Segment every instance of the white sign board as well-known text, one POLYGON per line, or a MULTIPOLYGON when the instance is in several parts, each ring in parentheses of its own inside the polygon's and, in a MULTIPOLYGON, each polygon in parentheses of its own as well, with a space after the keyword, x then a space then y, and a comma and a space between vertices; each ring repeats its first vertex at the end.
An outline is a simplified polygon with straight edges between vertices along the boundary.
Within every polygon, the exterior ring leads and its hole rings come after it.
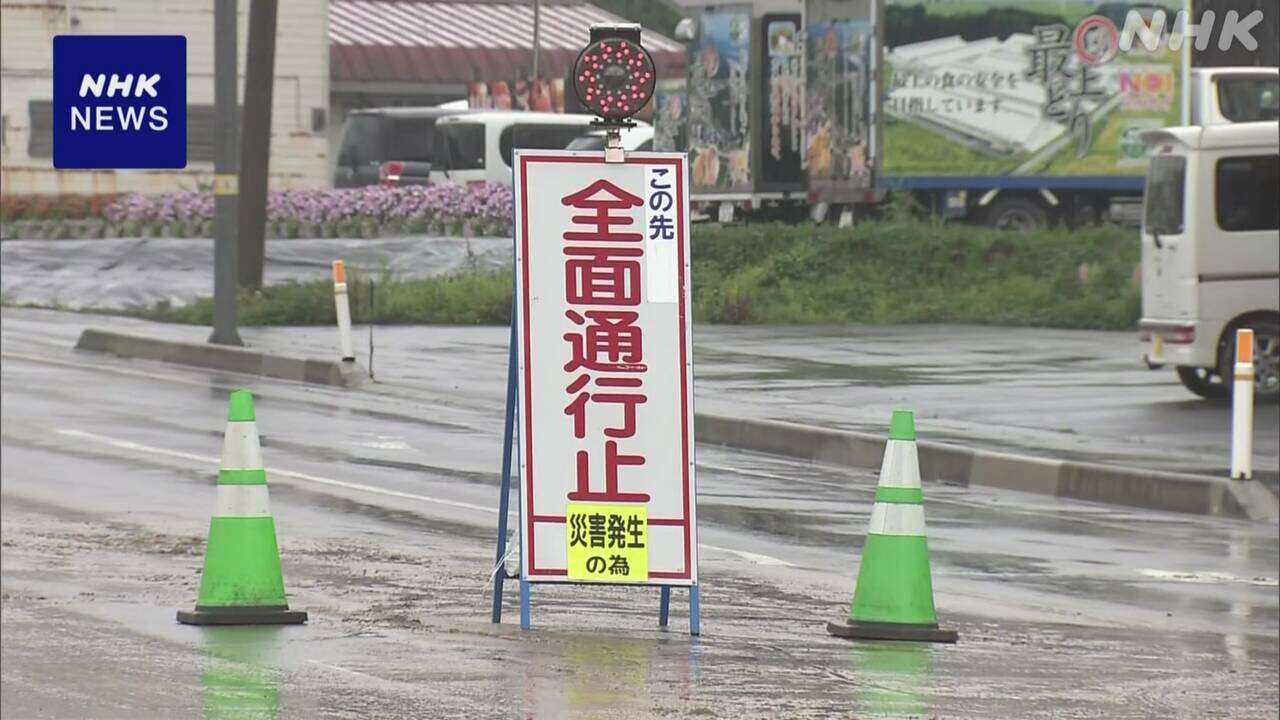
POLYGON ((522 578, 540 582, 613 582, 689 586, 697 583, 689 235, 687 157, 681 153, 628 153, 624 163, 604 163, 602 152, 515 151, 514 180, 518 357, 518 401, 522 578))

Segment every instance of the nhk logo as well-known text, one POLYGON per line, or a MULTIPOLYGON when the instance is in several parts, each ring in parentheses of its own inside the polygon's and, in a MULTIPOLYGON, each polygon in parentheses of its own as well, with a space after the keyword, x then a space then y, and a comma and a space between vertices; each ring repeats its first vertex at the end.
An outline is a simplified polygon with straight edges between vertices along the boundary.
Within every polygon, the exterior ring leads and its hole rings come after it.
POLYGON ((62 36, 54 37, 53 157, 55 168, 97 169, 128 168, 172 169, 186 166, 186 39, 182 36, 62 36))
POLYGON ((1159 9, 1149 12, 1132 9, 1126 15, 1123 28, 1118 28, 1113 20, 1103 15, 1091 15, 1077 25, 1074 35, 1075 52, 1081 61, 1090 65, 1106 64, 1120 52, 1131 52, 1141 49, 1155 53, 1163 43, 1172 51, 1179 51, 1189 38, 1194 38, 1196 49, 1202 51, 1208 48, 1216 30, 1218 48, 1226 52, 1236 41, 1251 51, 1257 50, 1258 43, 1251 30, 1265 19, 1263 11, 1256 10, 1243 17, 1234 9, 1226 13, 1220 26, 1216 24, 1217 16, 1213 10, 1203 11, 1200 24, 1191 24, 1185 11, 1179 11, 1173 24, 1167 27, 1168 13, 1159 9))

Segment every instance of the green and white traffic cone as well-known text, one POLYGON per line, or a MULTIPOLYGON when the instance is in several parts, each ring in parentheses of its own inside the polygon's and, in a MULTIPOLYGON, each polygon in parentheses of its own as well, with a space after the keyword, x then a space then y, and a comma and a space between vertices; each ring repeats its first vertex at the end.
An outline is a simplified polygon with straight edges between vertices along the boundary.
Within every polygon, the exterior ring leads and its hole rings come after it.
POLYGON ((913 418, 911 411, 895 410, 892 416, 889 436, 881 469, 869 529, 864 546, 851 610, 846 623, 828 623, 827 628, 832 635, 853 639, 910 640, 955 643, 958 637, 956 632, 939 628, 935 612, 923 508, 923 500, 913 418))
POLYGON ((273 518, 270 513, 266 478, 256 426, 252 394, 245 390, 235 390, 231 394, 217 487, 217 507, 211 522, 202 576, 195 611, 178 611, 177 618, 180 623, 199 625, 235 625, 294 624, 306 622, 308 613, 289 609, 286 600, 273 518))

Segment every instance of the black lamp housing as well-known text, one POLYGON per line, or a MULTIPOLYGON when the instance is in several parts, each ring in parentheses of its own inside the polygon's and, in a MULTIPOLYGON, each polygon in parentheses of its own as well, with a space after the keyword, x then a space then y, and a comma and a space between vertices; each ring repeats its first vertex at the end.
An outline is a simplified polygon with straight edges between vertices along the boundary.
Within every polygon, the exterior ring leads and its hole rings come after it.
POLYGON ((645 106, 653 96, 656 85, 656 69, 651 56, 640 44, 641 27, 636 24, 602 24, 591 27, 589 45, 581 51, 573 67, 573 86, 580 102, 587 110, 603 119, 606 124, 622 125, 645 106))

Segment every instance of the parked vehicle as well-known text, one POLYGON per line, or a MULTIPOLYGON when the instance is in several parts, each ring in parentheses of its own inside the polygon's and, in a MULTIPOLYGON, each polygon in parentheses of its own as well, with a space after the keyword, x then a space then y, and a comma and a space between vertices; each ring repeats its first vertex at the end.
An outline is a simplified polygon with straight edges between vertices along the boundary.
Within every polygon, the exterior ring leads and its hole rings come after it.
MULTIPOLYGON (((755 0, 749 4, 694 0, 684 5, 705 5, 690 32, 688 78, 658 83, 655 149, 689 151, 693 201, 720 205, 720 218, 798 203, 819 220, 839 208, 842 222, 891 193, 908 195, 937 216, 1023 231, 1055 223, 1083 225, 1105 220, 1138 226, 1148 154, 1140 133, 1169 126, 1273 119, 1276 69, 1265 65, 1275 50, 1259 48, 1259 68, 1205 67, 1189 73, 1191 105, 1184 120, 1184 53, 1168 50, 1169 24, 1158 32, 1154 50, 1140 44, 1120 50, 1121 31, 1134 11, 1149 24, 1160 10, 1173 22, 1182 0, 1121 0, 1099 4, 1041 3, 1007 0, 962 3, 913 0, 755 0)), ((1225 57, 1216 43, 1196 52, 1196 64, 1220 65, 1225 57)))
POLYGON ((1201 126, 1248 122, 1280 120, 1280 69, 1259 67, 1196 68, 1191 74, 1191 125, 1201 126))
POLYGON ((475 182, 510 183, 512 154, 515 148, 530 149, 563 149, 574 140, 589 131, 593 116, 587 115, 532 112, 485 111, 443 118, 437 123, 435 156, 438 161, 439 174, 432 177, 433 182, 470 183, 475 182))
POLYGON ((347 116, 334 174, 334 187, 357 187, 376 184, 426 184, 433 165, 436 123, 440 118, 469 112, 464 105, 450 104, 428 107, 391 107, 354 110, 347 116))
MULTIPOLYGON (((1172 19, 1182 2, 1135 0, 1090 6, 1028 9, 1025 3, 996 0, 961 14, 947 5, 921 5, 915 0, 885 0, 884 183, 891 189, 908 191, 924 206, 945 217, 970 220, 1005 229, 1030 229, 1060 222, 1077 226, 1104 220, 1137 226, 1148 153, 1140 133, 1162 127, 1276 119, 1276 67, 1210 67, 1190 69, 1187 117, 1180 103, 1183 82, 1182 53, 1167 50, 1167 33, 1153 51, 1141 46, 1088 56, 1094 39, 1105 44, 1107 27, 1124 27, 1130 10, 1149 18, 1162 7, 1172 19), (1072 44, 1064 66, 1055 73, 1053 38, 1072 44)), ((1196 62, 1215 63, 1217 43, 1197 55, 1196 62)))
POLYGON ((1174 366, 1183 385, 1205 398, 1224 397, 1231 391, 1235 333, 1241 327, 1255 330, 1256 393, 1267 398, 1280 397, 1280 210, 1280 123, 1273 121, 1168 128, 1144 133, 1142 137, 1154 153, 1148 171, 1142 230, 1142 316, 1140 330, 1148 367, 1174 366))

